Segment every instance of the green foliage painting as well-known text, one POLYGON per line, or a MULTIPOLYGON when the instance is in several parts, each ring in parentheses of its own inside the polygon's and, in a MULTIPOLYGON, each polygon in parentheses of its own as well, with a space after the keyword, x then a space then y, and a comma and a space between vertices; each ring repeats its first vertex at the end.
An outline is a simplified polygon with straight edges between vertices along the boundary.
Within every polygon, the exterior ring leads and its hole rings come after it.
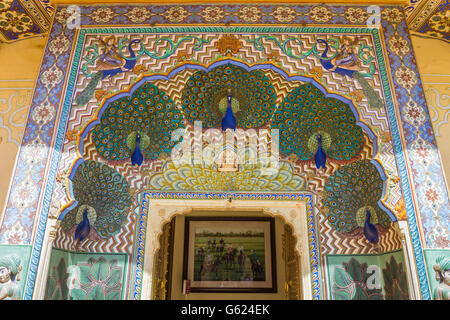
POLYGON ((68 295, 68 282, 67 284, 68 276, 67 269, 65 261, 62 257, 57 266, 52 266, 47 281, 45 296, 45 300, 66 300, 68 295))

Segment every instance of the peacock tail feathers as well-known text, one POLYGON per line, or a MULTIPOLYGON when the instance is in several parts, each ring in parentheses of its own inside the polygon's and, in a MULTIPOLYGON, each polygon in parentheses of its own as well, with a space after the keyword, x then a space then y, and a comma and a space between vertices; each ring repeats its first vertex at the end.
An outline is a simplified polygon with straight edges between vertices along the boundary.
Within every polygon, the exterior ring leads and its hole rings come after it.
POLYGON ((131 203, 131 198, 128 184, 121 174, 115 170, 104 164, 89 160, 83 162, 78 168, 72 180, 73 195, 77 202, 77 206, 67 213, 63 220, 61 225, 64 231, 68 231, 78 224, 82 220, 84 208, 87 208, 89 221, 92 227, 97 231, 98 235, 104 238, 108 238, 118 233, 126 221, 127 215, 127 210, 131 203))
POLYGON ((353 231, 357 228, 363 226, 366 213, 365 208, 368 208, 372 215, 371 222, 382 226, 388 228, 390 224, 390 217, 377 205, 382 196, 383 186, 383 182, 379 173, 374 165, 368 160, 362 160, 356 161, 348 165, 342 166, 329 177, 325 184, 326 198, 324 204, 328 210, 327 217, 332 226, 339 232, 345 233, 349 233, 353 231))
POLYGON ((363 131, 356 123, 355 117, 348 105, 334 98, 326 98, 322 92, 311 84, 304 84, 289 93, 282 104, 275 113, 271 123, 271 128, 279 128, 280 142, 280 153, 287 156, 294 154, 301 160, 309 160, 313 158, 317 150, 317 134, 320 133, 322 137, 322 147, 326 153, 327 157, 337 160, 349 160, 356 156, 362 149, 364 142, 363 131))
POLYGON ((356 79, 361 86, 363 91, 365 95, 368 100, 369 106, 380 109, 384 106, 382 101, 379 96, 375 91, 373 88, 364 77, 364 76, 357 72, 353 73, 353 78, 356 79))
POLYGON ((161 153, 169 154, 172 148, 175 143, 171 139, 172 132, 177 129, 185 127, 185 121, 181 112, 174 104, 170 97, 155 86, 147 82, 140 87, 130 96, 121 98, 110 103, 101 117, 101 123, 96 126, 93 131, 93 138, 97 151, 105 158, 112 160, 123 160, 129 158, 134 148, 129 147, 136 144, 129 139, 134 136, 140 131, 142 138, 140 147, 145 159, 157 159, 161 153))
POLYGON ((203 128, 215 128, 220 127, 223 114, 226 109, 226 99, 231 89, 232 101, 232 108, 237 120, 237 127, 246 129, 251 128, 256 128, 262 126, 270 119, 275 101, 276 97, 275 91, 270 80, 260 70, 254 70, 249 72, 240 67, 228 64, 214 68, 208 72, 202 71, 198 71, 191 76, 187 82, 182 94, 182 107, 188 121, 192 123, 196 120, 201 120, 203 128))
POLYGON ((89 82, 87 86, 83 90, 76 98, 75 101, 76 105, 81 106, 87 104, 91 99, 94 95, 95 90, 97 86, 97 85, 102 78, 103 76, 103 71, 96 72, 89 82))

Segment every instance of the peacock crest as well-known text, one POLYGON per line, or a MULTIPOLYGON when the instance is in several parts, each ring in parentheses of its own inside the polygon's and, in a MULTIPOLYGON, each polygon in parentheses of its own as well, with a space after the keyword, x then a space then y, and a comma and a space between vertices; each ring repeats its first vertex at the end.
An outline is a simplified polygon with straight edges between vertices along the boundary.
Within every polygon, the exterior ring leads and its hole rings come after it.
POLYGON ((87 210, 87 217, 91 226, 92 226, 100 237, 104 238, 108 238, 117 234, 125 223, 127 215, 127 210, 131 203, 131 198, 128 184, 121 174, 115 170, 104 164, 88 160, 81 163, 78 167, 72 179, 72 185, 73 195, 78 204, 64 216, 61 226, 64 231, 69 232, 83 220, 83 213, 87 210))
POLYGON ((144 159, 151 160, 157 159, 161 153, 170 154, 170 151, 175 142, 171 140, 172 131, 185 127, 185 121, 180 110, 174 104, 170 97, 155 86, 147 82, 137 89, 131 96, 123 97, 110 103, 106 108, 101 116, 100 123, 96 125, 93 131, 93 136, 94 144, 98 152, 105 158, 111 160, 123 160, 129 158, 132 154, 137 142, 136 136, 140 134, 140 143, 139 147, 144 159))
POLYGON ((267 123, 271 116, 276 97, 275 90, 270 80, 259 70, 249 71, 237 66, 230 64, 216 67, 207 72, 203 71, 198 71, 191 76, 187 82, 182 94, 182 107, 188 121, 192 123, 197 120, 202 121, 203 128, 215 128, 220 127, 222 118, 227 106, 227 97, 231 95, 231 105, 233 113, 235 114, 237 127, 247 129, 260 127, 267 123))
POLYGON ((325 97, 322 92, 311 84, 303 84, 289 93, 282 104, 275 113, 270 127, 279 129, 280 139, 280 153, 286 156, 294 154, 302 161, 313 159, 317 153, 319 145, 328 158, 341 161, 347 161, 355 157, 362 150, 364 139, 362 128, 357 125, 355 117, 348 105, 337 99, 325 97))
POLYGON ((324 204, 326 208, 328 221, 339 232, 346 233, 350 233, 364 226, 368 211, 370 214, 370 223, 374 224, 387 228, 390 226, 390 219, 386 212, 379 207, 378 202, 381 199, 383 190, 383 182, 379 173, 375 166, 368 160, 356 161, 348 165, 342 166, 329 177, 325 183, 326 197, 324 204))

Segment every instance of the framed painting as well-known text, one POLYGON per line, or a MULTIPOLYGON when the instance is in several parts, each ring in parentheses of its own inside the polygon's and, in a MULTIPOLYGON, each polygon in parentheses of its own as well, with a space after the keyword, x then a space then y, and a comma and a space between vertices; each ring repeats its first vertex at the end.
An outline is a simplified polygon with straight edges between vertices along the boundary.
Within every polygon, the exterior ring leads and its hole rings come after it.
POLYGON ((274 235, 274 218, 246 217, 186 217, 185 224, 185 238, 183 278, 190 281, 190 292, 277 292, 276 275, 276 259, 274 235))

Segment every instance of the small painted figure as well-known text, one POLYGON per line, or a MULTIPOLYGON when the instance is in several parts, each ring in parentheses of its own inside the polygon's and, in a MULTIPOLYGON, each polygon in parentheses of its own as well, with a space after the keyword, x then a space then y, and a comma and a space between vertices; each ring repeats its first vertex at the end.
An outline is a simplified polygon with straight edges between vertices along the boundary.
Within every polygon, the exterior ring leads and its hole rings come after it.
POLYGON ((325 49, 321 56, 320 62, 325 69, 343 76, 347 76, 356 80, 362 88, 364 94, 368 100, 370 106, 377 108, 382 108, 384 105, 378 94, 367 80, 364 77, 366 76, 361 72, 362 66, 362 62, 358 56, 358 49, 356 48, 357 38, 353 40, 349 37, 345 36, 341 38, 341 44, 335 57, 330 60, 326 59, 328 54, 329 46, 328 41, 321 39, 316 40, 319 43, 325 45, 325 49))
POLYGON ((440 256, 436 259, 436 263, 433 267, 436 273, 436 279, 439 283, 437 287, 433 290, 433 300, 450 300, 450 257, 440 256))
POLYGON ((244 247, 241 242, 239 247, 238 248, 238 252, 241 253, 239 254, 244 253, 244 247))
POLYGON ((20 258, 16 255, 10 255, 0 259, 0 300, 21 300, 21 291, 20 287, 18 283, 20 280, 20 275, 22 268, 21 262, 20 258))
POLYGON ((118 47, 116 45, 116 40, 114 36, 112 36, 105 39, 105 41, 101 40, 100 41, 103 47, 101 53, 98 58, 95 67, 95 72, 92 76, 89 82, 82 92, 76 97, 75 102, 78 105, 85 105, 93 97, 99 82, 104 79, 109 77, 110 78, 116 75, 133 69, 136 64, 136 56, 131 46, 138 43, 142 40, 138 39, 131 40, 128 45, 129 54, 129 58, 123 58, 120 54, 118 47))

